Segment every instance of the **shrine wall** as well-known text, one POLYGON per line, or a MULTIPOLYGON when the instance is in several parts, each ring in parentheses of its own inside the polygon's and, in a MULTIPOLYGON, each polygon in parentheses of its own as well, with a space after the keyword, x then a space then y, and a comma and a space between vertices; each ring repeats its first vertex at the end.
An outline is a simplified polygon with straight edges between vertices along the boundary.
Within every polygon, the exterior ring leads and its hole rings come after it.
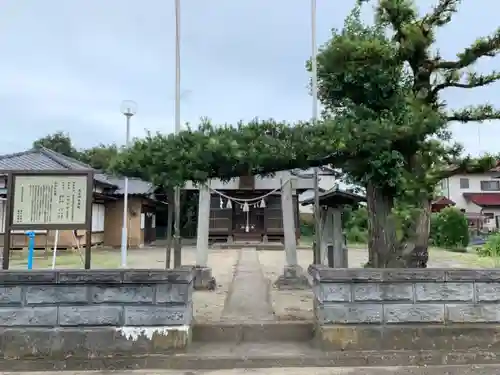
POLYGON ((35 357, 50 360, 61 360, 70 356, 74 358, 105 358, 111 356, 121 356, 160 353, 185 349, 191 340, 193 275, 190 268, 174 270, 109 270, 11 271, 0 271, 0 337, 2 337, 1 358, 29 359, 35 357))
POLYGON ((489 270, 455 269, 334 269, 323 266, 311 266, 308 270, 314 281, 315 342, 325 350, 451 350, 490 349, 498 343, 500 316, 500 269, 489 270))

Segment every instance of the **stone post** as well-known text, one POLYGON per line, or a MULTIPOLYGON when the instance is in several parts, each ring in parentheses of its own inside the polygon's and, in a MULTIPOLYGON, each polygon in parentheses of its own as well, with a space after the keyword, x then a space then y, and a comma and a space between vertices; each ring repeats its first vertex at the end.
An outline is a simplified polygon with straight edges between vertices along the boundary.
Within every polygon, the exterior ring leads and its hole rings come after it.
POLYGON ((320 264, 326 265, 328 264, 327 259, 327 246, 333 243, 333 217, 331 207, 321 211, 321 219, 322 223, 321 228, 321 239, 322 241, 320 249, 320 264))
POLYGON ((284 269, 284 273, 280 276, 276 282, 277 289, 303 289, 309 287, 309 283, 301 268, 298 264, 297 251, 297 243, 295 227, 295 215, 293 201, 295 183, 289 172, 286 180, 282 181, 281 201, 282 205, 282 218, 284 234, 284 243, 286 264, 284 269))
POLYGON ((208 289, 212 278, 211 268, 208 267, 209 237, 210 209, 211 195, 209 187, 204 185, 199 187, 199 197, 198 212, 197 231, 196 254, 196 262, 194 284, 194 289, 208 289))
POLYGON ((293 203, 293 183, 291 178, 282 188, 281 196, 282 210, 282 218, 284 234, 284 242, 286 262, 287 266, 295 266, 298 264, 297 257, 297 250, 295 230, 294 210, 293 203))
POLYGON ((342 210, 339 206, 334 208, 330 208, 331 212, 332 220, 332 241, 334 249, 334 268, 348 268, 347 259, 347 250, 344 245, 344 241, 342 229, 342 210))

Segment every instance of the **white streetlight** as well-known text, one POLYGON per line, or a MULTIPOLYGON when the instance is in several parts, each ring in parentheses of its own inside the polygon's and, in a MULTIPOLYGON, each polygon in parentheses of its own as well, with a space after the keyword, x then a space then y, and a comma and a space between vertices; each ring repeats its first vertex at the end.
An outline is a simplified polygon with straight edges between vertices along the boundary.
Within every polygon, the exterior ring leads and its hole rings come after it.
MULTIPOLYGON (((128 177, 125 177, 124 182, 124 192, 123 215, 122 235, 121 242, 121 267, 126 269, 127 265, 128 225, 128 177)), ((134 101, 130 100, 124 100, 121 105, 121 110, 122 114, 126 117, 126 148, 130 147, 130 123, 131 117, 137 113, 137 105, 134 101)))

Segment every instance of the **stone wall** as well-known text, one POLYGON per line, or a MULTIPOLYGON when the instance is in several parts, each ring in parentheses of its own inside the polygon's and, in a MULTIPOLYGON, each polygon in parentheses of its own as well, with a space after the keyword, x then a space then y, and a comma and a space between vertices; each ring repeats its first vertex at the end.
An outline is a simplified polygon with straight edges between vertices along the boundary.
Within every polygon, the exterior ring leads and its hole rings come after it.
POLYGON ((458 269, 454 270, 430 269, 333 269, 322 266, 311 266, 309 271, 314 281, 314 306, 316 321, 315 337, 322 348, 330 350, 374 350, 378 349, 395 350, 486 349, 500 349, 500 270, 478 270, 458 269))
POLYGON ((93 358, 132 354, 137 355, 184 349, 190 343, 192 315, 192 269, 175 270, 111 270, 9 271, 0 271, 0 348, 3 359, 25 359, 41 357, 54 360, 71 357, 93 358))

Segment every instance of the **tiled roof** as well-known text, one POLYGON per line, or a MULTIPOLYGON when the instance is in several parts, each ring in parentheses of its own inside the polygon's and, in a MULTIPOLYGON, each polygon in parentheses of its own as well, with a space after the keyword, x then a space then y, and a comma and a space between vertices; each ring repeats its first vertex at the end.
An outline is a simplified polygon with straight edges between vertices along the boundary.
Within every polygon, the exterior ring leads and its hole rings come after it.
MULTIPOLYGON (((133 178, 129 178, 128 183, 128 195, 148 195, 153 194, 154 190, 153 184, 142 180, 133 178)), ((118 178, 108 177, 108 180, 119 188, 112 194, 117 195, 124 195, 124 180, 118 178)))
POLYGON ((500 193, 464 193, 463 195, 465 199, 469 200, 475 204, 482 207, 493 206, 500 206, 500 193))
MULTIPOLYGON (((333 207, 338 204, 343 205, 349 205, 357 203, 366 201, 366 198, 360 195, 346 191, 334 188, 319 195, 320 205, 324 205, 333 207)), ((314 195, 313 197, 303 200, 301 204, 304 206, 314 204, 314 195)))
POLYGON ((437 198, 433 201, 432 202, 433 205, 455 205, 455 202, 454 202, 448 198, 444 196, 442 196, 437 198))
MULTIPOLYGON (((0 155, 0 174, 7 171, 20 170, 34 171, 41 170, 88 170, 93 168, 89 165, 46 148, 41 147, 23 152, 4 155, 0 155)), ((94 178, 96 181, 116 189, 112 194, 115 195, 124 195, 124 179, 105 174, 98 170, 94 170, 94 178)), ((154 186, 150 183, 139 179, 129 178, 129 195, 152 195, 154 191, 154 186)))
MULTIPOLYGON (((23 170, 31 171, 42 170, 85 170, 94 169, 90 166, 70 157, 65 156, 61 154, 43 147, 38 148, 18 153, 3 155, 0 156, 0 171, 23 170)), ((94 176, 95 180, 103 184, 114 185, 108 181, 107 175, 97 172, 94 176)))
POLYGON ((64 165, 54 160, 43 153, 36 150, 30 150, 23 152, 0 156, 0 170, 4 171, 17 170, 62 170, 69 169, 64 165))

